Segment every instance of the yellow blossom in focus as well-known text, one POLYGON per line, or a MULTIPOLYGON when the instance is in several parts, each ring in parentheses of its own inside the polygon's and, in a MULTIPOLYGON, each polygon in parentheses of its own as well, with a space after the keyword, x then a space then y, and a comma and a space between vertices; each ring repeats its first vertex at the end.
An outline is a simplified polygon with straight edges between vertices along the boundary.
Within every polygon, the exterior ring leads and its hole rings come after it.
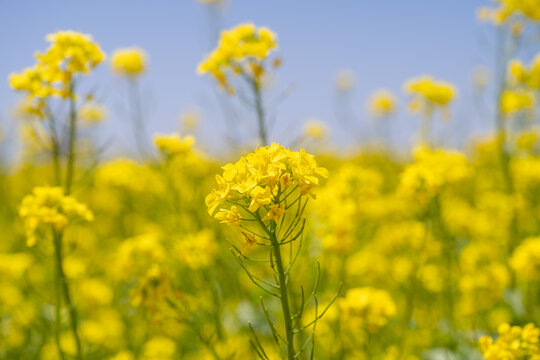
POLYGON ((40 225, 46 224, 50 225, 59 231, 62 231, 70 221, 77 219, 82 219, 88 221, 93 221, 93 214, 84 204, 80 203, 74 198, 70 196, 65 196, 62 188, 58 187, 35 187, 31 194, 26 196, 22 201, 19 210, 19 215, 24 220, 27 238, 27 245, 32 246, 36 243, 35 232, 40 225))
MULTIPOLYGON (((291 151, 273 142, 272 145, 258 148, 253 152, 243 157, 235 163, 223 166, 223 174, 215 177, 219 187, 212 190, 205 200, 210 214, 212 215, 218 207, 230 201, 241 202, 246 202, 246 207, 250 207, 252 212, 257 211, 260 206, 268 206, 268 210, 263 220, 275 220, 285 213, 284 208, 277 197, 276 193, 283 192, 292 187, 300 190, 300 196, 309 194, 314 197, 313 189, 319 185, 319 179, 328 177, 327 170, 318 166, 313 155, 306 153, 303 149, 298 152, 291 151), (269 203, 269 194, 273 194, 269 203)), ((235 225, 240 225, 241 218, 237 206, 231 206, 230 210, 222 207, 215 217, 222 222, 235 225)))
POLYGON ((387 117, 391 115, 395 112, 396 102, 396 97, 390 92, 386 90, 378 90, 371 95, 369 102, 369 108, 371 113, 376 116, 382 118, 387 117))
POLYGON ((272 205, 271 205, 267 213, 262 219, 264 221, 272 220, 277 223, 281 215, 283 215, 286 211, 283 204, 279 205, 280 204, 274 204, 272 205))
POLYGON ((111 59, 111 68, 116 74, 128 77, 136 77, 140 75, 146 71, 147 63, 147 56, 144 50, 135 46, 130 48, 126 48, 118 49, 114 51, 111 59))
POLYGON ((241 221, 241 217, 236 206, 231 206, 230 209, 221 209, 217 214, 216 212, 215 218, 221 222, 219 223, 222 223, 236 226, 240 226, 241 221))

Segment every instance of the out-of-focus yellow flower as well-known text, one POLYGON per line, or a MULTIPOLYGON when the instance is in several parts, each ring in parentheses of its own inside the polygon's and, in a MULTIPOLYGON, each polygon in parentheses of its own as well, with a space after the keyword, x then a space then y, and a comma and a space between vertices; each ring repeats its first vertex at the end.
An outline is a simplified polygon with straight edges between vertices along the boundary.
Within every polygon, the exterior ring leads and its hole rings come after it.
POLYGON ((478 89, 482 89, 486 87, 489 83, 490 81, 490 71, 487 67, 483 66, 479 66, 474 69, 472 76, 472 81, 474 86, 478 89))
POLYGON ((82 73, 88 73, 106 58, 98 44, 94 42, 91 35, 84 34, 73 31, 60 31, 56 33, 47 35, 46 39, 51 43, 50 47, 43 53, 37 53, 36 56, 40 63, 47 65, 50 71, 56 71, 59 79, 65 80, 65 77, 71 74, 82 73))
POLYGON ((523 85, 529 88, 535 90, 540 89, 540 53, 538 53, 529 66, 526 65, 522 62, 518 60, 514 60, 510 62, 509 67, 509 73, 511 81, 515 83, 523 85))
POLYGON ((44 65, 37 65, 30 68, 26 68, 20 73, 10 73, 9 80, 10 86, 15 90, 26 92, 30 100, 36 97, 39 98, 43 98, 51 96, 58 96, 61 94, 60 90, 53 87, 52 83, 56 80, 44 65))
POLYGON ((501 94, 500 105, 500 109, 502 113, 506 115, 510 115, 519 111, 533 108, 535 104, 535 100, 534 96, 531 92, 524 90, 506 90, 501 94))
POLYGON ((303 128, 303 132, 305 137, 316 139, 318 140, 322 139, 326 136, 328 131, 326 126, 322 121, 315 119, 310 119, 305 122, 303 128))
POLYGON ((500 25, 506 23, 507 19, 516 14, 520 14, 523 15, 532 21, 540 21, 540 5, 537 0, 494 0, 500 4, 497 8, 493 8, 483 7, 478 10, 478 17, 480 21, 491 21, 496 25, 500 25))
POLYGON ((178 133, 172 133, 174 134, 166 135, 158 134, 154 135, 154 142, 156 146, 160 151, 162 153, 167 156, 175 156, 188 154, 192 149, 192 148, 195 143, 195 138, 189 135, 182 138, 178 133))
POLYGON ((194 130, 199 124, 201 120, 201 112, 195 109, 193 109, 183 112, 180 116, 180 123, 183 130, 189 131, 194 130))
POLYGON ((81 106, 79 110, 78 117, 84 122, 88 124, 93 124, 102 122, 107 116, 107 111, 105 107, 101 104, 94 102, 87 102, 81 106))
POLYGON ((516 143, 518 149, 522 151, 532 151, 538 143, 540 136, 540 132, 538 128, 535 127, 530 130, 521 132, 522 133, 517 134, 516 143))
POLYGON ((532 323, 526 324, 523 328, 518 326, 511 326, 506 323, 502 323, 498 329, 499 337, 494 341, 490 336, 482 336, 479 340, 479 344, 485 360, 512 360, 529 359, 534 360, 540 358, 540 350, 539 345, 540 329, 536 328, 532 323))
POLYGON ((346 296, 338 301, 338 305, 342 312, 343 319, 346 319, 347 327, 352 331, 359 331, 357 327, 365 329, 373 333, 386 324, 389 319, 395 316, 396 312, 396 306, 389 293, 384 290, 377 289, 369 287, 363 287, 361 288, 355 288, 348 290, 346 296))
POLYGON ((423 146, 416 148, 414 154, 415 162, 405 168, 400 178, 399 193, 410 196, 414 194, 424 204, 442 189, 444 185, 449 185, 457 183, 467 178, 469 174, 469 169, 466 157, 462 154, 456 151, 431 150, 423 146))
POLYGON ((17 90, 26 92, 31 98, 36 97, 44 98, 50 96, 58 96, 67 97, 73 95, 70 86, 71 80, 74 75, 81 74, 87 74, 105 59, 105 55, 102 51, 98 44, 94 42, 91 36, 72 31, 60 31, 56 33, 47 35, 46 39, 52 43, 44 53, 36 52, 37 64, 33 67, 24 69, 20 74, 11 74, 9 79, 11 87, 17 90))
POLYGON ((30 246, 34 245, 36 241, 35 232, 40 225, 45 224, 51 225, 57 230, 62 231, 70 221, 77 219, 82 219, 88 221, 93 221, 93 214, 84 204, 80 203, 74 198, 70 196, 65 196, 61 187, 37 187, 33 189, 32 194, 27 195, 23 200, 19 209, 19 214, 24 220, 27 238, 27 245, 30 246))
POLYGON ((161 336, 156 336, 147 341, 144 345, 141 360, 172 360, 176 351, 176 345, 174 341, 169 338, 161 336))
POLYGON ((457 95, 457 90, 451 83, 443 81, 439 81, 430 76, 423 76, 409 80, 404 86, 405 92, 413 96, 411 103, 411 109, 426 112, 433 110, 433 108, 438 106, 443 107, 449 104, 457 95))
POLYGON ((518 278, 533 282, 536 281, 540 281, 540 237, 526 239, 523 243, 516 248, 509 262, 511 267, 515 272, 518 278))
POLYGON ((143 49, 136 47, 126 48, 118 49, 114 51, 111 60, 111 67, 114 72, 119 75, 129 77, 136 77, 144 73, 147 67, 147 55, 143 49))
POLYGON ((28 97, 23 100, 17 103, 16 107, 14 109, 14 116, 23 119, 29 119, 36 118, 43 119, 45 116, 45 102, 41 99, 28 97))
POLYGON ((178 240, 175 247, 175 254, 181 263, 192 269, 198 269, 212 265, 218 250, 214 235, 210 230, 204 230, 195 234, 191 234, 178 240))
POLYGON ((390 91, 386 90, 378 90, 372 94, 369 100, 369 109, 372 114, 378 117, 382 118, 387 117, 391 115, 395 112, 396 102, 396 98, 390 91))
POLYGON ((126 350, 122 350, 124 351, 121 351, 114 356, 108 358, 107 360, 134 360, 135 358, 132 352, 126 350))
POLYGON ((356 83, 356 77, 353 71, 348 69, 339 70, 334 79, 336 87, 339 91, 346 92, 351 90, 355 87, 356 83))
POLYGON ((210 73, 227 92, 233 93, 234 89, 227 79, 228 73, 239 75, 243 74, 252 78, 256 83, 260 85, 265 73, 263 62, 268 56, 277 46, 277 42, 276 35, 269 29, 265 27, 257 27, 251 23, 246 23, 237 26, 229 30, 222 32, 218 45, 211 54, 206 57, 199 65, 197 71, 200 74, 210 73))

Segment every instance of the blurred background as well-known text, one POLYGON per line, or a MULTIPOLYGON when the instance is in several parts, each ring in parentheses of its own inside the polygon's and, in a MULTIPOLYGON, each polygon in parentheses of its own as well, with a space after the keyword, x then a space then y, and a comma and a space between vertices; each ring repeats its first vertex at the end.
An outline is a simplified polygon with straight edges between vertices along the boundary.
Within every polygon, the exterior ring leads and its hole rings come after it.
MULTIPOLYGON (((354 1, 315 2, 306 0, 261 2, 243 0, 227 1, 217 6, 192 0, 158 1, 153 2, 130 0, 79 2, 53 1, 0 1, 0 41, 3 50, 0 61, 0 101, 1 127, 9 139, 15 139, 16 125, 10 115, 21 95, 10 89, 7 80, 9 74, 33 63, 33 52, 46 48, 45 34, 69 29, 91 34, 109 56, 118 47, 139 46, 149 54, 149 70, 141 79, 148 133, 177 131, 181 114, 196 113, 202 118, 196 136, 199 145, 213 155, 231 146, 223 137, 231 121, 251 123, 250 113, 242 113, 231 105, 227 95, 215 89, 211 78, 197 75, 196 66, 216 44, 220 30, 247 21, 270 28, 278 34, 279 48, 277 52, 284 64, 270 84, 273 95, 266 98, 269 103, 276 99, 274 108, 275 125, 271 130, 271 140, 287 144, 301 129, 306 119, 318 119, 328 125, 330 139, 327 146, 341 149, 372 142, 376 131, 365 104, 373 90, 385 88, 398 95, 398 110, 391 123, 392 141, 400 147, 409 147, 413 142, 419 119, 407 111, 402 89, 404 81, 426 73, 456 85, 460 93, 451 108, 452 121, 438 124, 444 146, 462 146, 470 137, 489 130, 493 124, 475 101, 472 81, 476 67, 480 65, 491 67, 495 57, 492 43, 493 27, 480 24, 475 17, 477 7, 491 4, 487 1, 454 1, 436 2, 428 0, 395 1, 385 0, 369 3, 354 1), (343 100, 338 94, 335 79, 344 69, 354 76, 354 86, 343 100), (344 130, 340 117, 349 117, 355 128, 353 132, 344 130)), ((133 150, 124 107, 124 83, 112 74, 108 63, 102 63, 85 83, 108 108, 108 120, 98 128, 99 138, 111 144, 107 150, 115 155, 133 150)), ((17 146, 12 140, 6 151, 13 151, 17 146)))

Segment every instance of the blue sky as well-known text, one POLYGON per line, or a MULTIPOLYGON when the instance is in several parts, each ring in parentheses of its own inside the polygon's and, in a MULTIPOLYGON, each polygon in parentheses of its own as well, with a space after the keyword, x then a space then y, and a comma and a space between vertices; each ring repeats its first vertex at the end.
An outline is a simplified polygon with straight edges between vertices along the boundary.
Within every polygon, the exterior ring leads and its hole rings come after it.
MULTIPOLYGON (((394 135, 400 142, 409 143, 418 121, 406 113, 402 87, 404 81, 417 75, 428 74, 455 83, 460 90, 460 95, 453 107, 454 118, 450 128, 460 128, 462 132, 452 131, 454 137, 461 137, 464 129, 479 128, 469 111, 470 77, 475 65, 492 63, 493 53, 484 40, 493 30, 492 26, 479 24, 475 18, 476 8, 489 2, 465 0, 446 1, 434 0, 324 1, 288 0, 229 0, 226 11, 222 14, 220 22, 226 28, 245 21, 271 27, 279 36, 279 54, 285 61, 278 73, 273 89, 281 89, 293 86, 294 90, 279 107, 273 140, 287 141, 292 133, 299 132, 305 118, 318 118, 329 124, 334 143, 349 144, 355 139, 336 121, 334 77, 338 69, 347 68, 356 73, 357 86, 350 100, 356 114, 357 128, 364 138, 372 136, 371 124, 365 115, 365 103, 371 91, 385 87, 400 95, 401 114, 394 119, 394 135)), ((195 107, 202 109, 203 124, 197 135, 201 146, 212 152, 223 147, 222 137, 224 124, 223 117, 216 104, 216 96, 211 80, 195 73, 197 64, 213 45, 213 22, 207 8, 193 0, 166 0, 20 1, 0 0, 0 111, 4 128, 13 128, 13 121, 9 119, 9 110, 20 96, 10 89, 6 80, 9 73, 33 64, 33 52, 48 47, 43 36, 57 30, 70 29, 92 34, 108 55, 116 48, 135 45, 145 48, 150 57, 150 69, 142 81, 149 133, 176 131, 180 111, 195 107)), ((129 148, 128 122, 119 109, 125 95, 123 84, 110 73, 108 64, 103 64, 84 82, 96 87, 110 109, 110 117, 99 132, 101 138, 114 138, 117 149, 129 148)))

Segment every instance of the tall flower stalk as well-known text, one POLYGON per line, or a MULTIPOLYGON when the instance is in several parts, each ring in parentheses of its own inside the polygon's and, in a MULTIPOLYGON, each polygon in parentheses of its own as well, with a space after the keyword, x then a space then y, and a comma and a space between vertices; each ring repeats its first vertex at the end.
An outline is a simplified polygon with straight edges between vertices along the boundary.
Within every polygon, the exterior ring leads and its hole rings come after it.
POLYGON ((277 45, 277 37, 270 29, 263 27, 257 27, 253 24, 247 23, 222 32, 218 45, 198 66, 198 73, 202 74, 209 73, 228 94, 233 95, 237 92, 232 82, 233 77, 239 77, 247 81, 248 91, 252 94, 252 99, 240 98, 246 101, 255 111, 257 134, 261 145, 268 145, 268 126, 265 115, 262 92, 269 69, 279 67, 281 63, 280 58, 275 58, 269 67, 265 62, 277 45))
POLYGON ((62 31, 49 35, 47 39, 51 44, 45 52, 36 54, 37 63, 34 67, 25 69, 20 73, 10 75, 10 84, 15 89, 26 93, 29 101, 36 106, 33 112, 48 123, 48 148, 51 153, 53 165, 55 188, 36 188, 33 194, 26 197, 21 205, 20 214, 25 220, 28 234, 28 244, 32 245, 36 242, 34 232, 40 223, 52 224, 52 238, 53 242, 56 279, 56 309, 55 313, 56 327, 55 334, 59 357, 65 359, 60 345, 61 307, 63 301, 68 310, 71 331, 75 342, 77 359, 83 359, 83 351, 78 329, 78 317, 76 308, 72 300, 69 283, 64 270, 63 241, 64 230, 71 217, 81 217, 91 221, 93 216, 85 206, 76 202, 74 198, 69 197, 73 187, 75 173, 78 124, 77 109, 77 95, 75 91, 75 77, 80 74, 87 74, 105 59, 105 55, 90 36, 71 31, 62 31), (65 125, 68 130, 67 144, 63 143, 58 130, 57 116, 50 111, 49 105, 55 97, 68 103, 68 118, 65 125), (62 160, 65 156, 65 173, 63 177, 62 160), (39 213, 40 208, 47 214, 39 213), (62 152, 65 144, 66 153, 62 152))
MULTIPOLYGON (((296 359, 311 346, 311 352, 314 352, 314 334, 316 323, 324 314, 335 298, 329 304, 323 311, 319 312, 317 293, 319 271, 313 292, 306 298, 302 287, 300 306, 293 313, 290 296, 292 287, 290 281, 293 267, 301 253, 305 222, 304 214, 309 198, 315 198, 313 191, 319 184, 320 179, 328 177, 326 169, 319 167, 313 156, 304 151, 294 152, 274 143, 270 146, 258 148, 235 163, 225 165, 223 174, 216 177, 218 185, 206 198, 209 213, 222 223, 239 228, 244 244, 240 245, 237 241, 230 240, 231 250, 240 265, 253 283, 267 294, 279 300, 283 322, 283 334, 274 323, 261 297, 261 307, 272 333, 273 339, 289 360, 296 359), (273 275, 274 281, 268 281, 248 268, 247 262, 264 263, 268 265, 273 275), (302 324, 302 315, 312 299, 315 304, 315 318, 306 324, 302 324), (295 336, 312 326, 311 333, 302 345, 295 343, 295 336), (256 248, 264 249, 265 257, 257 258, 246 255, 256 248)), ((251 344, 260 359, 269 359, 267 353, 250 323, 253 336, 251 344)))

